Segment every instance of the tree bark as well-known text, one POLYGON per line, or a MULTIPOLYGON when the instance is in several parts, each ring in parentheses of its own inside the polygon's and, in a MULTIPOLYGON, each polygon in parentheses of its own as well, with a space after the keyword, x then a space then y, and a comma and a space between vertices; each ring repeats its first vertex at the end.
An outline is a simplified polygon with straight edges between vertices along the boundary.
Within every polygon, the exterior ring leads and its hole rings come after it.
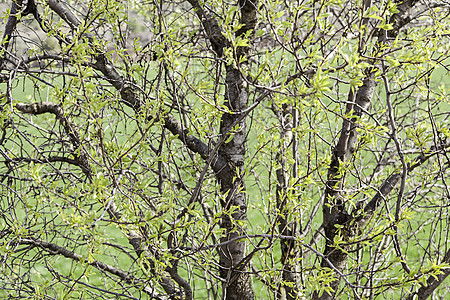
MULTIPOLYGON (((245 224, 247 217, 247 209, 243 168, 245 160, 247 138, 246 133, 246 116, 240 120, 241 115, 248 106, 249 96, 248 87, 244 80, 240 71, 232 65, 227 65, 225 83, 226 88, 224 105, 229 109, 230 113, 224 113, 221 120, 220 131, 221 135, 232 135, 231 139, 219 148, 219 157, 225 158, 228 168, 227 172, 216 173, 221 192, 226 197, 222 204, 223 215, 221 225, 225 232, 220 242, 227 242, 238 236, 246 234, 245 224)), ((223 299, 241 300, 254 298, 250 275, 246 270, 248 266, 244 263, 246 243, 242 241, 235 241, 225 244, 219 248, 220 275, 225 281, 223 285, 223 299)), ((224 36, 218 23, 211 15, 207 14, 198 1, 194 0, 189 0, 201 22, 213 49, 218 57, 223 56, 224 48, 231 44, 224 36)), ((236 33, 237 37, 253 32, 256 22, 257 0, 238 0, 241 15, 239 21, 242 26, 236 33)), ((235 59, 238 64, 248 55, 249 47, 238 47, 236 50, 235 59)))
MULTIPOLYGON (((354 117, 350 120, 344 119, 339 140, 334 150, 330 166, 328 170, 328 177, 326 185, 324 205, 323 206, 323 224, 326 240, 324 255, 328 260, 323 259, 321 265, 323 267, 331 268, 330 263, 341 272, 345 269, 348 255, 345 248, 337 248, 334 246, 335 236, 340 235, 344 240, 349 238, 350 231, 348 225, 350 217, 346 209, 346 200, 343 192, 345 184, 345 175, 342 170, 343 166, 353 154, 355 150, 355 144, 357 140, 356 126, 355 122, 368 108, 375 89, 375 82, 371 72, 355 94, 351 91, 349 94, 348 104, 346 110, 346 114, 353 112, 354 117), (342 231, 336 227, 342 228, 342 231)), ((337 291, 339 280, 333 280, 329 287, 334 291, 337 291)), ((332 299, 335 294, 326 292, 318 299, 332 299)))
MULTIPOLYGON (((290 220, 290 211, 287 207, 288 200, 289 169, 287 166, 287 152, 288 148, 294 141, 294 137, 292 132, 293 124, 293 109, 291 105, 283 104, 281 108, 276 107, 275 103, 272 103, 272 110, 278 119, 281 127, 279 149, 277 156, 278 169, 276 170, 277 182, 276 194, 277 206, 279 213, 277 219, 279 234, 283 236, 290 236, 294 238, 297 234, 297 225, 295 221, 290 220)), ((293 300, 298 299, 299 294, 299 288, 298 267, 294 260, 298 257, 298 246, 295 239, 280 239, 281 252, 282 274, 282 283, 276 292, 276 299, 280 299, 293 300)), ((291 174, 295 177, 297 174, 291 174)))
MULTIPOLYGON (((441 274, 434 276, 430 276, 427 280, 426 284, 423 284, 416 293, 411 294, 406 300, 414 300, 412 299, 420 300, 424 300, 430 297, 436 289, 450 274, 450 269, 447 268, 443 270, 441 274), (417 294, 417 298, 415 297, 417 294)), ((450 250, 448 251, 447 251, 445 255, 442 263, 450 263, 450 250)))
MULTIPOLYGON (((244 225, 246 218, 247 207, 245 193, 245 185, 243 175, 243 168, 246 151, 245 147, 246 141, 246 119, 244 118, 229 134, 233 135, 231 140, 223 145, 219 150, 220 156, 225 157, 230 165, 230 171, 234 175, 219 179, 222 195, 227 195, 225 200, 222 204, 223 215, 221 225, 225 232, 224 236, 221 238, 221 242, 225 242, 238 236, 244 235, 246 231, 244 225)), ((253 293, 249 274, 245 271, 247 266, 241 265, 245 256, 246 243, 235 241, 220 247, 219 251, 220 261, 220 274, 222 278, 226 280, 223 286, 224 299, 253 299, 253 293)), ((225 106, 233 113, 227 113, 223 115, 220 130, 222 134, 226 134, 240 113, 247 107, 248 101, 248 91, 243 85, 243 81, 240 72, 229 65, 226 69, 226 95, 225 106)))
MULTIPOLYGON (((346 246, 338 247, 334 245, 335 238, 338 236, 345 241, 355 234, 351 226, 354 226, 354 218, 347 211, 345 196, 345 164, 354 155, 357 138, 357 120, 366 113, 368 109, 375 90, 376 82, 374 76, 375 67, 369 67, 366 71, 367 75, 362 86, 359 87, 356 94, 350 90, 346 111, 346 115, 353 113, 352 119, 344 119, 342 125, 338 142, 332 152, 332 157, 330 165, 328 169, 328 176, 325 191, 325 198, 323 206, 323 225, 326 239, 325 243, 324 258, 328 259, 322 259, 321 266, 338 270, 343 274, 347 264, 348 255, 346 246)), ((387 37, 393 37, 397 36, 400 28, 409 22, 409 11, 417 1, 412 0, 408 1, 402 1, 398 3, 398 12, 391 17, 391 23, 393 23, 393 29, 387 32, 381 29, 378 37, 380 42, 387 42, 387 37)), ((319 297, 318 291, 314 293, 313 298, 324 300, 333 299, 338 288, 340 280, 337 278, 328 285, 334 292, 325 292, 319 297)), ((388 194, 399 180, 394 176, 392 184, 389 182, 387 189, 388 194)))

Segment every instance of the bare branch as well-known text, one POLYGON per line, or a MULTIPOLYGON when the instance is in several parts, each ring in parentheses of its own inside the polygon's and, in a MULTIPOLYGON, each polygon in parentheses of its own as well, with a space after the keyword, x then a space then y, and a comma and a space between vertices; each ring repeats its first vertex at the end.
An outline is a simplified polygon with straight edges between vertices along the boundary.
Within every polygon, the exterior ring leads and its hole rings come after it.
POLYGON ((90 180, 92 176, 92 171, 89 165, 88 159, 86 154, 81 144, 79 133, 77 131, 75 126, 64 116, 64 112, 62 108, 58 105, 54 103, 50 102, 38 102, 30 104, 17 103, 14 107, 23 113, 38 115, 46 113, 50 113, 55 115, 56 119, 60 122, 73 145, 74 149, 73 148, 72 154, 76 157, 75 161, 77 161, 83 172, 90 180), (78 155, 75 153, 80 149, 80 154, 78 155))
MULTIPOLYGON (((433 293, 444 281, 450 274, 450 267, 445 267, 441 272, 441 274, 434 275, 430 275, 427 280, 426 284, 422 284, 422 285, 417 292, 413 293, 406 298, 406 300, 414 300, 412 299, 420 300, 424 300, 429 298, 433 293), (417 298, 415 297, 417 294, 417 298)), ((445 255, 443 261, 440 263, 450 264, 450 250, 448 250, 445 255)))
POLYGON ((132 275, 124 271, 104 263, 100 261, 96 260, 89 262, 87 258, 84 259, 79 255, 71 251, 56 244, 43 241, 35 238, 29 239, 22 239, 17 242, 17 244, 22 245, 30 245, 41 248, 54 255, 61 255, 65 257, 73 260, 77 262, 85 263, 94 267, 98 269, 109 273, 118 277, 128 284, 137 285, 142 287, 144 291, 150 295, 154 293, 151 288, 147 283, 137 279, 132 275))

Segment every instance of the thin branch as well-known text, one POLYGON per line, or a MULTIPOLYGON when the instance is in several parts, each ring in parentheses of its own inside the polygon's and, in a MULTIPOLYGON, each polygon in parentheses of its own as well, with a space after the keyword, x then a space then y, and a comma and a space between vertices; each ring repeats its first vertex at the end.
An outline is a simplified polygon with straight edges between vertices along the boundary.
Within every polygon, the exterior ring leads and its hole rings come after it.
POLYGON ((90 179, 92 178, 92 171, 89 165, 86 153, 81 145, 80 137, 74 125, 64 116, 64 112, 62 108, 58 105, 54 103, 50 102, 37 102, 32 104, 17 103, 14 107, 20 111, 20 112, 34 115, 38 115, 46 113, 50 113, 55 115, 56 119, 60 122, 73 145, 73 154, 78 162, 78 164, 81 168, 84 174, 90 179), (80 149, 80 155, 75 154, 80 149))
POLYGON ((41 248, 54 255, 61 255, 65 257, 73 260, 77 262, 85 263, 98 269, 109 273, 114 275, 118 277, 128 284, 138 285, 142 287, 144 292, 150 295, 153 293, 147 283, 137 279, 132 275, 122 270, 109 265, 97 260, 89 262, 87 258, 84 259, 79 255, 67 249, 56 244, 43 241, 33 238, 27 239, 22 239, 17 242, 17 244, 22 245, 30 245, 41 248))
MULTIPOLYGON (((123 297, 134 300, 139 300, 138 298, 128 295, 122 293, 118 293, 105 289, 100 288, 96 286, 89 284, 80 280, 76 280, 69 277, 65 276, 61 274, 58 274, 58 277, 60 277, 64 278, 69 281, 73 281, 77 284, 80 284, 85 286, 91 289, 100 291, 100 292, 113 295, 116 299, 120 299, 123 297)), ((156 298, 154 299, 158 299, 160 298, 156 298)))
MULTIPOLYGON (((406 298, 406 300, 411 300, 415 299, 420 300, 424 300, 429 298, 440 284, 442 284, 446 278, 450 275, 450 268, 448 267, 443 269, 442 273, 437 275, 430 275, 426 283, 422 285, 416 293, 413 293, 406 298), (417 295, 417 298, 414 297, 417 295)), ((442 263, 446 264, 450 264, 450 250, 448 250, 445 255, 442 263)))
MULTIPOLYGON (((386 102, 388 109, 389 122, 391 127, 391 137, 393 138, 402 166, 401 180, 400 189, 398 193, 397 198, 395 214, 395 219, 396 223, 399 221, 400 217, 401 204, 403 197, 408 169, 401 147, 400 143, 397 136, 397 131, 391 99, 391 95, 388 81, 385 75, 382 76, 385 87, 386 97, 386 102)), ((397 227, 395 224, 394 229, 396 233, 393 237, 394 247, 398 257, 401 258, 401 264, 406 273, 409 274, 411 271, 404 258, 403 255, 398 238, 398 232, 397 227)), ((384 61, 382 61, 382 67, 384 74, 386 71, 386 69, 384 61)))
MULTIPOLYGON (((364 208, 362 213, 358 215, 355 219, 358 224, 358 227, 361 228, 365 225, 379 207, 382 201, 386 199, 386 197, 394 188, 401 179, 401 172, 393 172, 383 183, 378 190, 374 197, 368 202, 364 208)), ((437 147, 431 146, 429 154, 421 154, 413 160, 408 164, 408 172, 410 172, 425 162, 433 156, 439 154, 443 150, 450 148, 450 142, 437 147)), ((355 209, 352 213, 352 215, 357 215, 357 211, 355 209)))

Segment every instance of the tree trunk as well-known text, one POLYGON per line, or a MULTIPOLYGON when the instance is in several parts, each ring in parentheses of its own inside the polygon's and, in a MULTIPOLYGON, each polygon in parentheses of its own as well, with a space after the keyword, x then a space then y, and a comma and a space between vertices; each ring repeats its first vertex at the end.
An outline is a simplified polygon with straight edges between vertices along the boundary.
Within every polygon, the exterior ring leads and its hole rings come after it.
MULTIPOLYGON (((226 66, 225 93, 225 100, 224 105, 232 112, 223 114, 221 121, 220 131, 221 135, 232 135, 232 139, 223 144, 219 151, 219 155, 226 158, 232 176, 218 176, 222 194, 227 196, 222 204, 223 212, 221 227, 226 231, 220 242, 226 242, 235 237, 246 234, 245 224, 247 217, 246 193, 243 170, 245 160, 247 136, 246 127, 246 118, 241 115, 248 106, 249 97, 248 86, 245 82, 240 71, 231 65, 226 66)), ((244 260, 246 247, 246 243, 241 241, 234 241, 224 245, 219 249, 220 261, 220 276, 226 280, 223 284, 223 298, 233 300, 245 300, 254 298, 250 275, 247 271, 248 265, 244 260)), ((253 31, 256 24, 256 1, 239 0, 239 5, 241 12, 240 24, 243 26, 236 32, 236 36, 241 36, 253 31)), ((237 47, 235 59, 238 63, 248 55, 249 47, 237 47)), ((220 55, 221 51, 215 51, 220 55)))
MULTIPOLYGON (((231 128, 240 116, 240 112, 246 108, 248 103, 248 93, 247 89, 243 87, 243 81, 239 71, 229 66, 226 69, 226 99, 225 104, 229 110, 233 112, 224 114, 222 118, 221 129, 221 134, 230 134, 234 136, 229 142, 224 144, 219 150, 219 154, 227 159, 233 176, 219 178, 222 194, 227 196, 224 203, 222 203, 223 210, 223 214, 221 226, 225 231, 225 235, 221 238, 221 242, 225 242, 235 237, 246 234, 242 223, 246 221, 246 214, 247 208, 245 196, 245 185, 242 170, 244 163, 246 148, 245 150, 246 136, 246 119, 241 120, 234 128, 231 128)), ((220 257, 220 276, 226 280, 223 285, 224 299, 253 299, 253 293, 249 275, 246 271, 247 266, 243 262, 245 255, 245 242, 235 241, 224 245, 219 249, 220 257)))
MULTIPOLYGON (((348 255, 345 246, 341 249, 334 246, 335 237, 339 235, 344 241, 348 240, 354 233, 351 226, 354 226, 354 218, 348 214, 347 210, 344 189, 345 191, 345 170, 343 170, 345 164, 353 155, 355 151, 355 145, 357 141, 356 122, 368 109, 375 90, 376 82, 374 76, 374 67, 366 70, 367 77, 357 91, 356 95, 350 90, 346 110, 346 114, 350 114, 353 110, 353 119, 344 119, 337 144, 333 151, 332 159, 328 171, 328 177, 325 190, 325 198, 323 208, 323 223, 326 239, 326 244, 321 266, 331 268, 343 274, 346 267, 348 255)), ((393 25, 393 29, 389 31, 380 30, 378 37, 380 44, 387 42, 387 37, 395 37, 398 33, 400 28, 409 22, 409 12, 412 7, 417 1, 412 0, 400 2, 397 7, 399 11, 391 17, 390 21, 393 25)), ((334 298, 339 285, 339 277, 328 285, 334 291, 330 293, 325 292, 319 297, 317 292, 313 294, 313 298, 322 300, 334 298)), ((382 51, 378 49, 375 51, 382 51)))
MULTIPOLYGON (((290 236, 295 237, 297 233, 297 226, 296 222, 290 219, 291 212, 287 206, 289 200, 288 189, 290 168, 287 165, 287 153, 288 147, 294 143, 294 137, 292 132, 293 124, 293 109, 291 105, 283 104, 281 108, 277 107, 273 102, 272 110, 278 119, 281 127, 279 150, 277 156, 278 169, 276 171, 277 180, 276 197, 279 214, 277 219, 279 234, 285 236, 290 236)), ((283 283, 279 285, 275 298, 280 299, 293 300, 298 299, 299 293, 299 288, 298 267, 294 260, 298 257, 298 246, 294 239, 280 239, 281 252, 282 274, 283 283)), ((291 176, 296 177, 295 170, 291 176)), ((296 155, 294 148, 294 156, 296 155)))

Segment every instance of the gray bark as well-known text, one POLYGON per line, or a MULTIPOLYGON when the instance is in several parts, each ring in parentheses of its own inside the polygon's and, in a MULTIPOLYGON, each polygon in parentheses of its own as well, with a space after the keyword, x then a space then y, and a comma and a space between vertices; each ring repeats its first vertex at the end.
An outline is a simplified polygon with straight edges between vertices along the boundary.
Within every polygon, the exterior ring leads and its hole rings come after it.
MULTIPOLYGON (((297 229, 296 222, 289 220, 289 211, 286 209, 289 177, 289 172, 286 161, 288 148, 293 142, 294 137, 292 133, 293 123, 293 110, 291 105, 284 105, 279 109, 273 102, 272 109, 280 122, 281 128, 279 149, 277 156, 278 169, 276 171, 277 181, 276 196, 279 215, 277 219, 279 234, 283 236, 290 236, 294 239, 280 239, 281 249, 282 277, 285 284, 281 287, 285 293, 280 289, 276 291, 276 298, 279 299, 293 300, 298 299, 299 294, 299 284, 298 267, 294 260, 298 257, 299 248, 294 238, 298 234, 297 229)), ((297 175, 293 174, 294 178, 297 175)))
MULTIPOLYGON (((334 240, 337 235, 343 235, 344 239, 348 238, 350 233, 346 228, 350 220, 350 216, 347 212, 345 197, 343 193, 345 182, 345 175, 341 173, 342 163, 345 163, 353 154, 355 150, 355 144, 357 140, 356 126, 355 122, 368 108, 375 89, 375 82, 371 72, 368 76, 355 95, 350 91, 346 113, 347 114, 353 111, 354 117, 350 120, 344 119, 338 143, 334 149, 330 166, 328 170, 328 177, 326 185, 324 205, 323 206, 323 224, 326 240, 326 244, 324 254, 329 260, 322 259, 321 266, 331 268, 330 263, 337 269, 342 272, 346 266, 348 256, 345 249, 340 249, 333 246, 334 240), (344 228, 344 232, 339 232, 336 228, 337 225, 344 228)), ((332 299, 335 295, 324 292, 321 297, 315 296, 320 299, 332 299)), ((339 280, 335 280, 330 285, 334 292, 338 290, 339 280)))
MULTIPOLYGON (((434 276, 430 276, 427 280, 426 284, 423 284, 416 293, 411 294, 406 300, 424 300, 430 297, 436 289, 450 274, 450 269, 446 269, 442 270, 442 273, 438 275, 434 276)), ((450 250, 446 252, 446 253, 442 263, 450 263, 450 250)))
MULTIPOLYGON (((245 193, 245 185, 243 177, 243 168, 246 150, 245 148, 246 140, 246 119, 244 118, 235 128, 230 134, 234 136, 229 142, 224 144, 219 150, 220 156, 225 157, 231 167, 230 170, 233 175, 226 178, 218 178, 220 183, 222 193, 227 195, 225 202, 222 203, 223 213, 221 227, 226 231, 225 235, 221 238, 221 242, 225 242, 238 236, 245 234, 245 229, 239 225, 240 221, 246 221, 246 215, 247 207, 245 193), (232 208, 234 213, 227 213, 232 208)), ((221 269, 220 274, 226 281, 223 286, 224 299, 253 299, 253 293, 249 274, 245 271, 248 267, 240 264, 244 260, 246 247, 246 243, 235 241, 220 247, 219 252, 221 269)), ((227 134, 228 130, 234 123, 235 119, 239 117, 239 113, 243 111, 247 107, 248 101, 248 93, 247 89, 243 87, 243 82, 240 72, 229 66, 226 69, 226 99, 225 104, 232 113, 227 113, 223 115, 221 125, 221 134, 227 134)))
MULTIPOLYGON (((367 76, 362 85, 355 94, 351 91, 348 98, 348 103, 346 109, 346 114, 353 112, 353 119, 344 119, 342 125, 338 142, 332 152, 332 159, 328 171, 328 176, 325 191, 325 198, 323 208, 323 224, 326 240, 325 244, 324 257, 327 258, 322 260, 321 266, 339 270, 340 273, 344 273, 347 263, 348 256, 346 247, 338 248, 334 246, 334 239, 339 234, 345 241, 356 233, 351 226, 355 226, 354 217, 350 215, 347 211, 345 196, 345 173, 342 172, 343 165, 353 156, 357 139, 356 124, 357 119, 364 115, 368 109, 375 90, 376 82, 374 76, 374 72, 372 68, 368 68, 366 72, 367 76)), ((394 28, 388 32, 379 31, 379 41, 386 42, 386 36, 395 37, 398 33, 401 27, 409 22, 409 11, 417 1, 412 0, 399 2, 398 7, 399 12, 393 15, 391 19, 394 28)), ((401 177, 396 174, 388 178, 387 182, 381 187, 382 191, 372 200, 364 213, 364 216, 357 217, 358 221, 366 220, 369 210, 371 215, 378 207, 380 199, 389 193, 397 183, 401 177)), ((323 300, 334 299, 340 281, 338 277, 328 286, 334 291, 331 293, 324 292, 320 298, 318 292, 314 293, 313 298, 323 300)))
MULTIPOLYGON (((216 175, 219 182, 222 194, 227 195, 222 204, 223 216, 220 226, 226 231, 220 242, 227 242, 246 233, 245 228, 240 225, 241 221, 245 222, 247 217, 247 209, 243 168, 246 151, 245 146, 247 141, 246 132, 246 118, 241 115, 248 106, 249 96, 248 88, 239 70, 232 66, 227 66, 225 82, 226 89, 224 105, 229 109, 230 113, 223 114, 219 131, 223 135, 232 135, 231 139, 219 148, 219 156, 225 160, 228 167, 226 171, 222 171, 216 175), (233 213, 227 212, 233 208, 233 213)), ((220 274, 225 281, 223 285, 223 299, 241 300, 254 298, 250 275, 245 271, 249 268, 244 261, 246 247, 246 243, 242 241, 232 241, 221 246, 219 250, 220 274)), ((226 46, 230 44, 223 35, 217 21, 212 16, 207 14, 197 0, 189 0, 201 22, 213 49, 217 56, 221 57, 226 46)), ((253 31, 256 24, 256 11, 257 0, 238 0, 241 15, 239 22, 243 25, 236 33, 236 37, 253 31)), ((236 61, 240 61, 240 58, 245 58, 249 50, 247 47, 239 47, 236 51, 236 61)))

